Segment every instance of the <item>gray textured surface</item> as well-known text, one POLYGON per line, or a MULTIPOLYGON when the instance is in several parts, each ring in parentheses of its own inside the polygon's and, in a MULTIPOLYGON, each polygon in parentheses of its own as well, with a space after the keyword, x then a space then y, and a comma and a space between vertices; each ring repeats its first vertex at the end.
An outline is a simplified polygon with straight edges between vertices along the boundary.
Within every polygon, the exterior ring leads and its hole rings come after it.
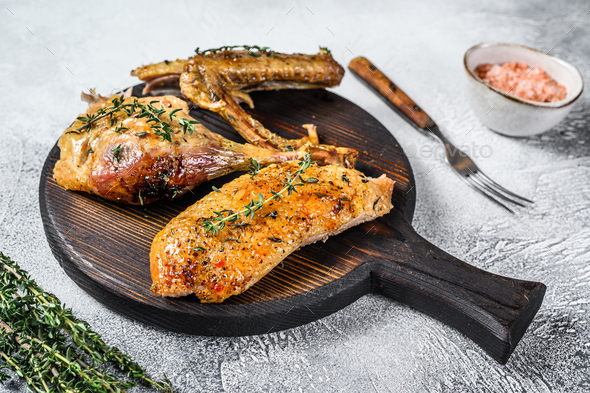
MULTIPOLYGON (((462 55, 467 48, 482 41, 510 41, 548 51, 578 66, 584 77, 590 81, 590 15, 588 2, 523 2, 499 1, 482 6, 467 2, 382 3, 266 2, 137 2, 124 7, 117 2, 96 2, 90 6, 75 2, 43 3, 7 1, 0 3, 0 132, 0 249, 22 264, 44 288, 55 293, 104 335, 105 340, 132 355, 155 376, 165 371, 179 392, 310 392, 409 392, 416 391, 557 392, 590 391, 590 329, 587 322, 590 309, 590 136, 588 132, 589 98, 585 91, 570 116, 551 132, 527 139, 510 139, 489 131, 475 119, 462 94, 462 55), (494 154, 477 162, 500 183, 536 201, 534 206, 510 215, 465 187, 438 157, 421 157, 420 148, 436 144, 410 127, 348 73, 336 92, 357 103, 379 119, 409 152, 417 183, 418 197, 414 224, 419 233, 443 249, 475 265, 503 275, 544 282, 548 288, 544 304, 508 364, 501 367, 461 334, 422 314, 380 296, 366 296, 340 312, 312 324, 279 333, 243 338, 212 338, 173 334, 134 322, 109 311, 83 292, 63 273, 46 243, 38 209, 38 180, 43 161, 60 134, 85 106, 79 99, 80 90, 95 86, 102 94, 136 83, 128 71, 141 64, 190 55, 196 46, 203 48, 238 43, 268 45, 280 51, 314 52, 319 44, 328 46, 343 66, 355 55, 365 55, 386 72, 440 124, 456 144, 490 146, 494 154)), ((20 382, 12 380, 0 392, 26 391, 20 382)))

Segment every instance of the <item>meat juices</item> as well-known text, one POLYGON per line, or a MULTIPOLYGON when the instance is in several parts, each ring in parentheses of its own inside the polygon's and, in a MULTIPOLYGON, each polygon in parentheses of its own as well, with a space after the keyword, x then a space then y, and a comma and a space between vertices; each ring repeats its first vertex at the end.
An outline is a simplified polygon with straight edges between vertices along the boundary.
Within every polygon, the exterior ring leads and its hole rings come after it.
POLYGON ((540 67, 530 67, 525 63, 509 62, 501 65, 487 63, 478 65, 474 72, 482 80, 492 86, 510 94, 527 100, 541 102, 555 102, 563 100, 566 96, 567 92, 565 86, 559 84, 552 78, 540 67))

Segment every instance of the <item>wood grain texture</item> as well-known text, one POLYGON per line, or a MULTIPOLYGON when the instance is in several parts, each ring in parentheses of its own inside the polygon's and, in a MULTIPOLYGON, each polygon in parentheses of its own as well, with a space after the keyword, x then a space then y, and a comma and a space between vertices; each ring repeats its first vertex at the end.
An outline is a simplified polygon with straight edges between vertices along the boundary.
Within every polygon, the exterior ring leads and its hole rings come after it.
MULTIPOLYGON (((502 363, 507 361, 541 304, 545 289, 543 284, 510 279, 491 274, 466 264, 438 249, 420 237, 410 225, 414 210, 415 186, 411 168, 398 143, 378 121, 360 108, 341 97, 324 90, 253 92, 256 109, 251 112, 262 124, 283 136, 295 138, 307 135, 301 124, 312 123, 317 125, 322 143, 353 147, 360 151, 357 168, 370 176, 385 174, 396 181, 393 198, 394 210, 384 217, 351 229, 323 243, 310 245, 296 252, 249 290, 220 304, 200 304, 195 297, 168 299, 155 296, 150 292, 149 253, 152 239, 172 218, 210 191, 210 185, 206 184, 178 200, 147 207, 133 207, 106 202, 95 196, 67 191, 56 184, 52 176, 53 167, 59 156, 59 147, 54 147, 47 158, 40 181, 40 207, 46 235, 54 254, 68 275, 87 292, 112 309, 131 318, 170 330, 192 334, 230 336, 261 334, 299 326, 335 312, 367 293, 378 292, 434 316, 470 337, 495 359, 502 363)), ((190 113, 211 130, 239 142, 241 137, 216 115, 205 110, 194 110, 190 113)), ((234 174, 211 182, 219 186, 238 174, 234 174)), ((134 88, 135 95, 140 95, 143 84, 134 88)))

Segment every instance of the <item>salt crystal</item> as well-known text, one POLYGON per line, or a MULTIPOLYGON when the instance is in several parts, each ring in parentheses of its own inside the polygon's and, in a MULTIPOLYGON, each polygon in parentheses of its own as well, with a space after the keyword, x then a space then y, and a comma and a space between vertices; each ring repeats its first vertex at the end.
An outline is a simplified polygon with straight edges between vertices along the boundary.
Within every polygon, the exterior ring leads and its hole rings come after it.
POLYGON ((509 62, 501 65, 493 64, 480 64, 475 70, 475 74, 485 82, 492 86, 510 94, 528 100, 540 102, 554 102, 563 100, 566 96, 566 88, 558 83, 553 79, 540 67, 530 67, 525 63, 509 62))

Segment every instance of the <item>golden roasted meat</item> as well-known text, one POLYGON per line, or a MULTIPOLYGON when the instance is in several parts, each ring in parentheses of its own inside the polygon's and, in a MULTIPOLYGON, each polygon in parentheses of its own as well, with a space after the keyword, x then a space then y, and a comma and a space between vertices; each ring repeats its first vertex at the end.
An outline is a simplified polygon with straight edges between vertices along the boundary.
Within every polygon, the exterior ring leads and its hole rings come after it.
MULTIPOLYGON (((172 96, 141 98, 130 97, 125 99, 116 96, 110 99, 98 98, 64 133, 57 144, 61 148, 60 159, 54 167, 54 177, 58 184, 70 190, 89 192, 110 200, 132 204, 143 204, 177 196, 206 181, 239 170, 247 170, 252 158, 263 166, 273 163, 301 159, 306 151, 279 152, 247 144, 236 143, 208 130, 189 116, 188 105, 182 100, 172 96), (101 118, 99 114, 117 105, 118 110, 101 118), (87 128, 81 130, 92 116, 96 116, 87 128)), ((357 154, 352 154, 346 149, 337 150, 329 151, 312 149, 312 156, 323 164, 353 165, 357 154)))
POLYGON ((131 73, 147 83, 144 94, 160 89, 169 89, 179 81, 182 94, 200 107, 217 113, 228 122, 249 142, 258 146, 283 150, 308 145, 319 145, 318 136, 313 134, 298 140, 285 139, 271 132, 240 107, 239 102, 247 102, 252 109, 254 105, 247 92, 258 90, 305 89, 332 87, 340 83, 344 70, 324 48, 317 54, 313 55, 277 53, 269 50, 254 51, 250 50, 220 50, 205 54, 199 54, 184 62, 184 70, 180 72, 183 60, 168 61, 141 67, 131 73))
POLYGON ((226 219, 231 215, 260 200, 259 192, 266 198, 283 189, 289 174, 293 175, 300 167, 296 162, 268 166, 254 176, 244 175, 226 184, 217 192, 212 192, 172 220, 154 239, 150 254, 152 289, 155 294, 173 297, 184 296, 193 293, 203 302, 221 302, 229 297, 243 292, 253 285, 290 254, 299 248, 339 233, 351 227, 386 214, 392 209, 391 198, 394 182, 384 175, 377 179, 367 178, 359 171, 336 166, 318 166, 313 164, 301 175, 305 180, 295 179, 301 183, 291 195, 284 191, 284 198, 271 199, 250 217, 242 214, 235 220, 226 219), (207 221, 215 223, 219 227, 221 222, 214 219, 222 216, 226 218, 225 227, 215 230, 206 231, 207 221))
POLYGON ((140 67, 132 71, 131 75, 137 77, 146 83, 146 87, 143 94, 147 94, 155 89, 162 88, 158 83, 158 79, 168 76, 176 78, 176 89, 178 89, 178 78, 183 71, 186 64, 187 60, 176 59, 178 60, 170 61, 166 60, 162 62, 140 67))

